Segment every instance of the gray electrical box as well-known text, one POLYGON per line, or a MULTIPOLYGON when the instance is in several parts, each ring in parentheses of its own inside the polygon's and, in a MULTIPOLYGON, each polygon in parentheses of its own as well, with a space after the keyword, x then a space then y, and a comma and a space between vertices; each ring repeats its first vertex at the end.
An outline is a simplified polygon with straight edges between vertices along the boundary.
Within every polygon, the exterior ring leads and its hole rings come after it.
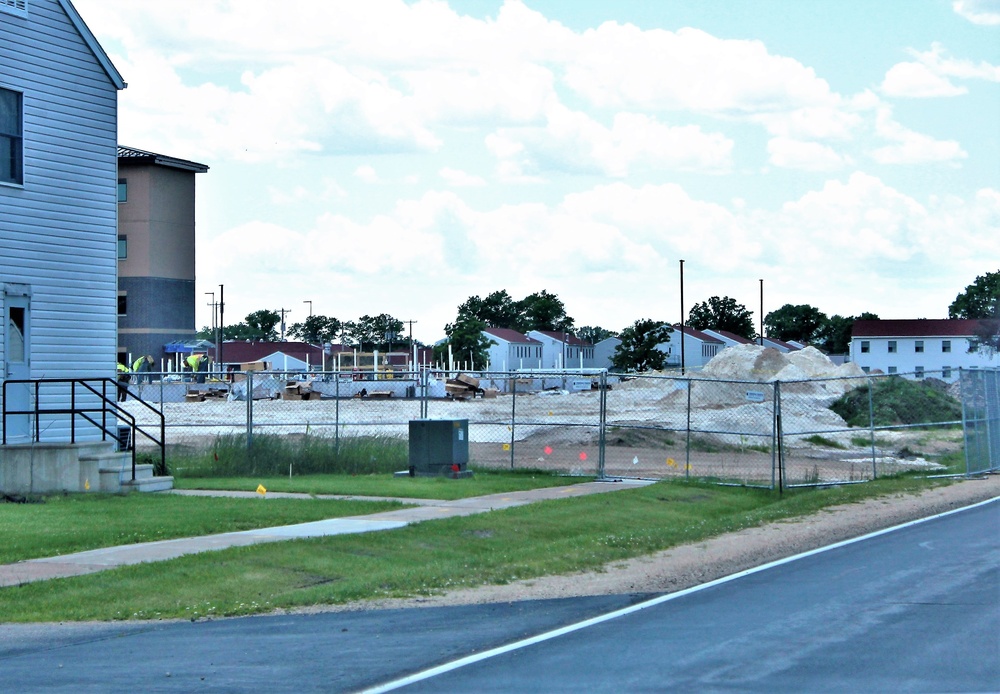
POLYGON ((409 421, 409 475, 432 476, 461 477, 471 476, 472 472, 466 469, 469 458, 468 435, 468 419, 446 420, 419 419, 409 421))

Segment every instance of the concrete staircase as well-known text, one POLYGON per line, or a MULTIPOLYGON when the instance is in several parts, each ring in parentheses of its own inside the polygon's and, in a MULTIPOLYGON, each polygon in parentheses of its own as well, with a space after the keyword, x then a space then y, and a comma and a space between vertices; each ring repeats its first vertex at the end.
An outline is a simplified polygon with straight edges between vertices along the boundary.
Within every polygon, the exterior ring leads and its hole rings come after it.
POLYGON ((154 476, 152 464, 136 464, 136 479, 132 480, 131 452, 125 451, 116 451, 113 446, 92 449, 80 455, 81 476, 85 467, 97 472, 96 478, 99 482, 99 491, 113 493, 134 491, 145 492, 162 491, 173 489, 173 476, 154 476))

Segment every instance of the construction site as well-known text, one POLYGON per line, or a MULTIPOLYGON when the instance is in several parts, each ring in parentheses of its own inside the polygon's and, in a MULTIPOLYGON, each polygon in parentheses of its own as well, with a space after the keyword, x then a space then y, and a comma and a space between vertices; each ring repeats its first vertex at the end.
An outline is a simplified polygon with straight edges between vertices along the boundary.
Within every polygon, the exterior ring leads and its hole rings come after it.
MULTIPOLYGON (((346 371, 295 373, 252 368, 216 379, 209 373, 204 383, 162 380, 131 386, 134 392, 163 411, 167 446, 193 450, 210 447, 217 436, 246 436, 247 442, 260 435, 406 439, 410 421, 423 419, 468 420, 470 465, 510 469, 543 469, 578 475, 649 477, 685 476, 760 486, 861 481, 903 470, 943 471, 940 457, 963 449, 962 419, 889 425, 852 426, 830 407, 844 396, 884 376, 866 374, 853 364, 836 365, 813 347, 787 354, 751 344, 725 349, 700 372, 623 375, 575 372, 450 373, 428 369, 415 372, 346 371)), ((133 408, 141 423, 145 415, 140 406, 133 408)))

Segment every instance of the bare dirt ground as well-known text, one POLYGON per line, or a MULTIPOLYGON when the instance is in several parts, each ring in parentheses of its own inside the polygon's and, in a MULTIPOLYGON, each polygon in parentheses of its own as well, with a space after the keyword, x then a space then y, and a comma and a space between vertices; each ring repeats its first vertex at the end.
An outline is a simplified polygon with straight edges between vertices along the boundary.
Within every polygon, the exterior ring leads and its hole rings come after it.
POLYGON ((364 601, 342 606, 321 606, 304 611, 324 611, 420 607, 507 602, 526 600, 632 593, 662 593, 680 590, 786 557, 903 523, 990 499, 1000 497, 1000 474, 983 478, 966 480, 926 491, 918 495, 895 495, 827 509, 814 515, 798 519, 773 523, 728 534, 705 541, 610 565, 597 572, 546 577, 507 584, 452 591, 441 595, 411 599, 364 601))

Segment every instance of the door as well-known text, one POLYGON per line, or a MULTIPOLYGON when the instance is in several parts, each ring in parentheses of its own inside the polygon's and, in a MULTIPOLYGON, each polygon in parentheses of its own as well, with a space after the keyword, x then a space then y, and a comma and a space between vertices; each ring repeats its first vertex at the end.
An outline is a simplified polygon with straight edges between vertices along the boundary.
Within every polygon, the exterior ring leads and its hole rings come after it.
MULTIPOLYGON (((30 301, 27 295, 4 293, 4 374, 6 379, 30 379, 30 301)), ((28 410, 31 406, 31 384, 9 384, 6 389, 6 410, 28 410)), ((7 417, 6 443, 17 443, 30 441, 30 415, 16 415, 7 417)))

